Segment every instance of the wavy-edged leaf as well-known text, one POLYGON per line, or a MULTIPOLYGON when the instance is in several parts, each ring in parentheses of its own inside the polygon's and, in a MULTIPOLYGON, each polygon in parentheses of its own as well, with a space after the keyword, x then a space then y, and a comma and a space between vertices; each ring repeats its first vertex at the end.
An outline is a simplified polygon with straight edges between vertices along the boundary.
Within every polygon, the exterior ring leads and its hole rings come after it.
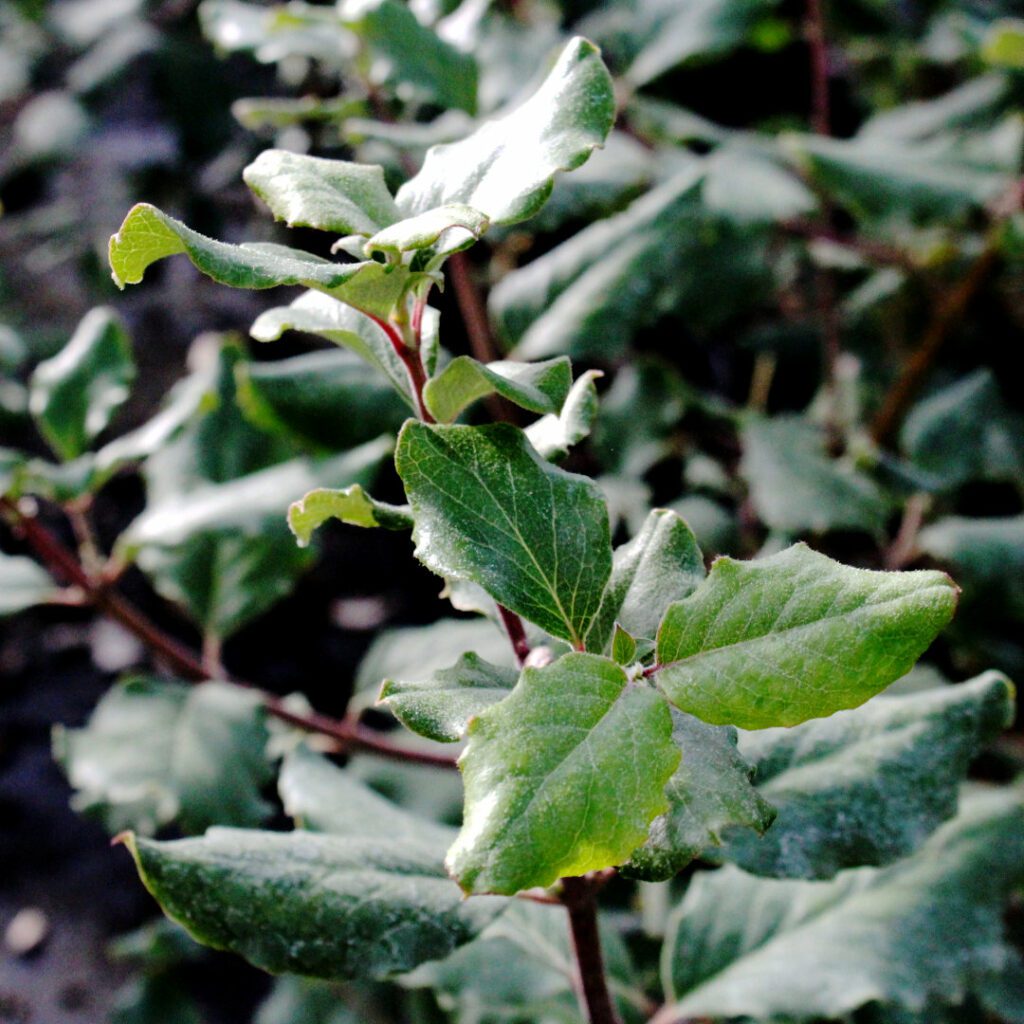
POLYGON ((975 795, 965 801, 960 816, 940 828, 917 854, 888 867, 849 870, 830 882, 765 880, 730 867, 696 878, 670 924, 663 956, 663 980, 672 1010, 658 1018, 666 1022, 701 1017, 840 1017, 871 1001, 920 1011, 933 1000, 959 1004, 977 979, 1008 962, 1014 954, 1003 937, 1002 915, 1005 898, 1024 877, 1024 816, 1019 789, 975 795))
POLYGON ((671 878, 710 847, 719 846, 726 835, 739 830, 756 844, 775 819, 775 809, 753 786, 751 769, 736 748, 737 730, 726 726, 713 726, 673 709, 673 740, 682 752, 680 764, 664 789, 670 808, 652 822, 646 842, 635 850, 622 871, 625 875, 650 881, 659 881, 671 878))
POLYGON ((413 511, 417 558, 439 575, 478 584, 496 601, 556 636, 580 646, 596 614, 612 560, 607 511, 599 490, 591 480, 563 471, 543 461, 529 445, 521 431, 505 423, 481 427, 431 426, 409 421, 400 434, 395 461, 413 511))
POLYGON ((550 461, 559 461, 567 456, 571 448, 590 434, 597 416, 599 403, 595 381, 603 375, 601 371, 588 370, 577 379, 570 390, 558 414, 547 414, 526 428, 524 432, 531 445, 544 458, 550 461))
POLYGON ((29 394, 29 409, 45 439, 62 459, 69 460, 81 455, 92 440, 104 430, 117 410, 128 397, 136 372, 129 339, 120 318, 110 308, 100 307, 92 310, 85 316, 64 348, 54 357, 38 365, 32 376, 29 394))
POLYGON ((450 870, 466 892, 512 893, 535 886, 548 886, 561 876, 577 875, 623 862, 645 837, 651 821, 668 808, 663 788, 679 762, 679 752, 672 740, 672 721, 667 703, 653 688, 629 682, 623 669, 610 660, 592 654, 570 653, 543 669, 525 668, 513 693, 469 722, 467 746, 460 760, 465 789, 464 825, 446 860, 450 870))
POLYGON ((412 681, 385 679, 380 692, 380 702, 386 705, 405 726, 414 732, 440 742, 456 742, 462 738, 471 718, 507 697, 516 684, 519 673, 514 669, 494 665, 474 653, 466 653, 451 667, 434 672, 429 678, 412 681))
POLYGON ((948 576, 935 571, 883 572, 850 568, 799 544, 770 557, 747 562, 719 558, 707 578, 689 598, 669 607, 657 635, 658 685, 678 708, 713 724, 731 724, 750 729, 792 725, 860 705, 907 672, 951 618, 959 592, 948 576))
POLYGON ((570 361, 565 357, 534 363, 500 361, 484 364, 466 355, 456 357, 436 376, 426 383, 423 393, 427 407, 439 422, 448 423, 454 420, 464 408, 483 397, 496 393, 519 406, 535 413, 558 414, 572 387, 572 373, 570 361))
POLYGON ((345 523, 368 528, 379 527, 392 530, 408 530, 413 528, 413 520, 408 506, 398 506, 378 501, 368 494, 360 484, 355 484, 341 489, 320 488, 309 492, 302 498, 289 506, 287 516, 288 524, 300 547, 308 546, 314 531, 329 519, 337 519, 345 523))
POLYGON ((958 791, 971 759, 1013 719, 1013 686, 1000 672, 989 672, 967 683, 898 696, 882 696, 865 706, 791 728, 743 734, 739 750, 754 770, 758 792, 778 809, 778 817, 766 835, 758 839, 743 832, 730 836, 723 849, 713 853, 755 874, 792 878, 829 878, 844 868, 885 864, 914 852, 939 825, 956 813, 958 791))
POLYGON ((396 254, 430 248, 432 258, 453 253, 469 246, 484 233, 489 225, 488 218, 478 210, 460 203, 449 203, 399 221, 379 231, 366 241, 364 248, 367 257, 376 252, 396 254))
POLYGON ((374 261, 341 264, 298 250, 270 243, 249 243, 238 245, 216 241, 200 234, 149 204, 138 204, 129 212, 119 230, 110 240, 109 258, 114 280, 119 287, 140 282, 147 268, 153 263, 170 256, 184 254, 203 273, 219 283, 238 288, 263 289, 285 285, 301 285, 319 290, 356 308, 380 317, 386 317, 409 283, 409 270, 399 266, 385 266, 374 261))
POLYGON ((424 961, 443 956, 470 939, 506 906, 504 901, 488 899, 465 900, 433 853, 422 844, 406 840, 360 839, 301 831, 286 833, 214 828, 200 838, 163 842, 126 837, 144 883, 169 916, 203 944, 237 953, 272 974, 286 971, 321 979, 380 978, 407 971, 424 961))
POLYGON ((46 603, 56 595, 57 589, 49 573, 31 558, 24 556, 12 556, 0 551, 0 617, 16 613, 39 604, 46 603))
POLYGON ((587 639, 592 649, 603 649, 610 638, 615 622, 636 637, 653 637, 668 606, 689 596, 705 576, 703 557, 691 530, 677 514, 665 509, 655 509, 649 513, 640 532, 631 540, 615 550, 612 570, 599 611, 587 639))
POLYGON ((536 214, 550 194, 555 174, 577 168, 608 135, 615 117, 615 103, 612 82, 594 45, 578 37, 567 44, 554 67, 537 92, 513 112, 486 123, 464 140, 431 148, 419 173, 398 190, 397 205, 409 217, 449 203, 462 203, 482 212, 494 224, 510 224, 536 214))
POLYGON ((261 824, 272 810, 260 792, 274 774, 265 750, 269 738, 258 694, 218 681, 192 685, 135 676, 116 685, 102 699, 85 727, 78 729, 55 728, 54 752, 76 792, 72 802, 78 811, 99 816, 111 833, 128 828, 149 834, 174 821, 187 832, 200 832, 211 824, 253 826, 261 824))

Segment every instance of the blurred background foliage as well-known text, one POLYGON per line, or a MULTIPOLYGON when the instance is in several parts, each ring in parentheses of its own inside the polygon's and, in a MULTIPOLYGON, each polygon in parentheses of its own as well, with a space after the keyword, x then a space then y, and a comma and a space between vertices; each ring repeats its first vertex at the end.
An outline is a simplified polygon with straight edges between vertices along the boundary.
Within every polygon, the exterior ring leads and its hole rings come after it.
MULTIPOLYGON (((621 117, 608 145, 577 173, 562 177, 538 219, 499 230, 470 252, 439 302, 444 347, 482 358, 572 356, 577 368, 603 370, 593 432, 568 465, 600 479, 620 539, 636 532, 651 504, 674 508, 691 524, 706 554, 756 555, 802 538, 844 562, 878 568, 942 566, 964 587, 960 614, 930 655, 931 672, 959 681, 991 667, 1024 676, 1024 407, 1019 350, 1024 318, 1024 118, 1024 16, 1014 0, 850 0, 825 7, 786 0, 445 0, 264 4, 229 0, 0 0, 0 473, 5 491, 94 516, 96 548, 124 563, 126 590, 169 629, 243 677, 340 715, 351 697, 368 704, 381 677, 448 663, 468 647, 498 660, 503 642, 464 592, 437 601, 435 581, 411 562, 406 537, 328 529, 318 553, 296 549, 281 517, 287 502, 315 484, 374 483, 381 498, 400 498, 385 455, 404 408, 356 357, 294 331, 272 348, 242 341, 251 323, 283 298, 217 287, 180 259, 152 271, 145 286, 120 296, 106 270, 106 241, 131 203, 144 199, 225 241, 285 239, 241 183, 241 170, 266 146, 382 164, 394 186, 418 166, 428 145, 453 139, 530 92, 565 39, 582 33, 600 44, 616 82, 621 117), (105 414, 87 429, 61 411, 102 368, 105 414), (74 334, 79 358, 70 371, 39 370, 74 334)), ((3 841, 5 908, 48 899, 39 867, 79 886, 84 876, 135 891, 86 827, 63 816, 64 782, 46 765, 49 722, 79 726, 114 672, 140 661, 140 652, 78 610, 25 608, 62 597, 18 559, 18 544, 5 534, 0 556, 5 684, 1 799, 17 826, 3 841)), ((117 1022, 244 1020, 269 983, 154 924, 116 944, 117 968, 78 965, 99 986, 77 1010, 65 977, 44 1021, 103 1020, 105 1000, 117 1022), (116 997, 103 992, 129 973, 116 997)), ((536 1008, 490 1016, 458 996, 371 992, 364 1011, 343 1011, 324 988, 286 979, 252 1017, 256 1024, 392 1019, 539 1020, 536 1008)), ((356 768, 388 794, 450 819, 458 810, 458 787, 357 758, 356 768)), ((72 901, 58 912, 80 944, 141 921, 147 905, 130 893, 98 911, 72 901)), ((0 983, 30 1006, 61 969, 29 964, 0 983)), ((988 777, 1009 778, 1024 760, 1019 734, 1010 734, 983 765, 988 777)), ((536 978, 550 1020, 574 1019, 568 985, 536 978)), ((178 792, 149 808, 154 828, 178 827, 178 792)), ((326 256, 324 238, 300 230, 288 238, 326 256)), ((256 787, 248 802, 257 821, 273 813, 256 787)), ((493 404, 473 416, 515 415, 493 404)))

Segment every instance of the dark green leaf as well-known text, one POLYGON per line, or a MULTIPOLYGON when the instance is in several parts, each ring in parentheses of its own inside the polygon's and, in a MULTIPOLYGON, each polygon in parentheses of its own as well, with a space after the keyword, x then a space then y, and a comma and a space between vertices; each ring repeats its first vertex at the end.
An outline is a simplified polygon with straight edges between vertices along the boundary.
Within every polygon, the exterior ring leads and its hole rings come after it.
POLYGON ((516 683, 519 673, 513 669, 493 665, 474 653, 465 653, 453 667, 434 672, 429 678, 417 681, 385 679, 379 697, 403 724, 416 733, 441 742, 455 742, 462 738, 471 718, 509 695, 516 683))
POLYGON ((80 811, 100 816, 111 833, 130 827, 146 834, 174 821, 189 832, 201 831, 211 824, 259 825, 271 811, 260 791, 273 774, 265 753, 268 736, 258 695, 225 683, 211 682, 193 686, 141 677, 126 680, 109 691, 96 708, 87 726, 81 729, 56 728, 54 735, 55 758, 62 764, 76 793, 73 805, 80 811))
POLYGON ((502 423, 485 427, 431 426, 410 422, 401 431, 395 461, 414 512, 416 556, 439 575, 479 584, 498 602, 552 634, 581 646, 597 611, 612 562, 607 513, 599 491, 590 480, 558 469, 541 460, 518 429, 502 423))
POLYGON ((732 724, 751 729, 790 725, 859 705, 907 672, 953 615, 958 592, 947 575, 930 571, 892 573, 848 568, 800 544, 768 558, 742 563, 726 557, 716 560, 706 581, 689 598, 670 607, 658 632, 658 684, 678 708, 713 724, 732 724))
POLYGON ((577 875, 623 862, 644 838, 651 821, 667 809, 664 787, 680 760, 671 738, 672 722, 667 704, 652 688, 628 682, 624 669, 607 659, 591 654, 570 653, 543 669, 526 669, 509 697, 469 721, 467 748, 460 759, 466 793, 464 826, 446 859, 450 870, 466 892, 512 893, 535 886, 548 886, 561 876, 577 875))
POLYGON ((38 365, 32 377, 29 396, 29 407, 41 432, 55 452, 64 460, 74 459, 85 451, 91 441, 105 429, 115 412, 126 400, 135 377, 135 366, 128 337, 120 320, 112 310, 98 307, 86 315, 63 350, 51 359, 38 365))

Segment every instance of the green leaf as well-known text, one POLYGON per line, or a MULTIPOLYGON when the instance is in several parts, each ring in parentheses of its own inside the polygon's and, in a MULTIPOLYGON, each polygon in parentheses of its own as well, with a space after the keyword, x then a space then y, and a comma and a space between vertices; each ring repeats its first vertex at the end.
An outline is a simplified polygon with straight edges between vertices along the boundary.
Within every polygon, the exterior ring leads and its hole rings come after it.
POLYGON ((439 422, 448 423, 456 419, 461 411, 480 398, 496 393, 519 406, 535 413, 558 414, 569 393, 572 383, 571 363, 564 357, 538 363, 524 363, 501 361, 483 364, 468 356, 457 356, 435 377, 428 381, 424 389, 424 399, 429 410, 439 422))
POLYGON ((739 469, 750 488, 750 497, 759 516, 769 528, 786 533, 821 533, 834 529, 860 529, 879 537, 884 531, 891 504, 874 482, 850 465, 828 457, 824 432, 798 416, 779 416, 770 419, 755 417, 746 421, 742 433, 743 456, 739 469))
POLYGON ((983 42, 982 57, 989 64, 1002 68, 1008 68, 1019 71, 1024 67, 1024 20, 1017 18, 1002 18, 989 25, 983 42))
POLYGON ((385 181, 383 167, 322 158, 273 149, 263 152, 243 171, 243 178, 251 190, 270 207, 276 219, 284 221, 289 227, 308 227, 343 235, 372 235, 401 217, 385 181))
POLYGON ((147 834, 175 821, 185 831, 200 832, 210 824, 259 825, 272 810, 260 792, 274 774, 264 751, 269 738, 259 697, 254 693, 225 683, 211 682, 191 686, 136 676, 117 685, 106 694, 83 729, 54 728, 54 752, 76 792, 72 802, 78 811, 99 816, 111 833, 130 828, 147 834))
POLYGON ((376 793, 348 771, 339 768, 302 744, 284 759, 278 782, 278 789, 286 813, 296 820, 296 824, 305 829, 355 839, 379 838, 384 841, 397 840, 418 844, 434 851, 439 863, 457 831, 405 810, 376 793))
POLYGON ((1024 469, 1024 418, 1006 406, 995 378, 990 369, 982 368, 918 403, 907 417, 900 435, 901 448, 916 466, 934 479, 937 487, 946 488, 956 487, 975 479, 1012 481, 1018 479, 1024 469))
POLYGON ((640 532, 630 541, 615 550, 612 572, 597 616, 588 638, 588 647, 602 650, 610 638, 616 622, 635 637, 653 637, 668 606, 689 596, 705 576, 703 557, 691 530, 677 514, 664 509, 656 509, 649 513, 640 532))
POLYGON ((349 352, 327 350, 272 362, 246 363, 238 369, 238 399, 246 417, 258 427, 271 432, 283 432, 316 449, 336 451, 354 447, 387 433, 396 432, 408 413, 407 406, 376 370, 349 352))
POLYGON ((401 253, 431 248, 433 258, 456 252, 469 246, 487 230, 489 223, 486 216, 473 208, 457 203, 449 203, 395 223, 379 231, 365 243, 364 250, 368 258, 377 252, 397 255, 401 253))
POLYGON ((651 820, 667 809, 664 787, 680 760, 671 738, 672 722, 667 704, 652 688, 628 682, 624 669, 607 659, 591 654, 570 653, 543 669, 526 669, 509 697, 470 720, 467 747, 460 760, 465 789, 465 824, 446 861, 451 872, 465 891, 511 893, 623 862, 645 837, 651 820))
POLYGON ((198 9, 199 18, 203 33, 220 52, 251 51, 260 63, 276 63, 295 56, 336 63, 354 51, 354 40, 341 25, 333 8, 291 0, 286 4, 267 6, 233 0, 203 0, 198 9))
POLYGON ((128 337, 120 320, 111 309, 101 307, 92 310, 84 317, 70 340, 60 353, 37 366, 32 376, 29 395, 29 408, 41 432, 54 451, 64 460, 74 459, 84 452, 92 440, 104 430, 117 410, 126 400, 135 377, 135 366, 128 337))
POLYGON ((261 289, 285 285, 302 285, 319 290, 365 312, 381 317, 387 316, 409 283, 409 271, 399 266, 388 267, 374 261, 342 264, 280 245, 265 243, 228 244, 207 238, 149 204, 138 204, 130 211, 118 232, 110 239, 109 258, 115 283, 120 287, 141 281, 145 270, 153 263, 172 255, 185 254, 200 271, 219 283, 238 288, 261 289))
POLYGON ((286 975, 275 980, 269 996, 261 1005, 253 1020, 254 1024, 360 1024, 360 1018, 348 1004, 352 994, 340 991, 338 985, 294 976, 286 975))
POLYGON ((578 37, 567 44, 552 71, 536 93, 514 111, 484 124, 462 141, 429 149, 421 171, 398 191, 397 204, 407 217, 450 203, 462 203, 483 213, 492 224, 510 224, 534 215, 550 195, 555 174, 580 166, 608 135, 615 117, 614 87, 595 46, 578 37))
POLYGON ((637 654, 637 640, 616 621, 614 628, 611 644, 611 657, 619 666, 627 667, 633 663, 637 654))
POLYGON ((921 1011, 932 1000, 959 1004, 976 979, 1007 961, 1013 955, 1003 936, 1002 914, 1005 898, 1024 877, 1024 817, 1019 790, 980 794, 966 800, 960 816, 939 829, 916 855, 883 869, 866 868, 845 872, 830 882, 762 880, 731 867, 698 876, 672 919, 664 949, 663 976, 671 1011, 661 1015, 664 1022, 700 1017, 838 1018, 872 1001, 921 1011))
POLYGON ((739 751, 754 768, 758 792, 778 809, 778 817, 766 835, 758 839, 745 832, 731 835, 719 855, 758 875, 795 878, 828 878, 846 867, 887 864, 916 850, 939 824, 956 813, 958 790, 972 758, 1013 720, 1013 686, 1001 673, 989 672, 968 683, 899 696, 882 696, 863 707, 794 727, 743 735, 739 751))
POLYGON ((601 371, 589 370, 579 377, 573 385, 558 414, 549 414, 534 422, 524 431, 529 442, 542 457, 550 461, 559 461, 567 457, 570 449, 590 434, 598 413, 598 396, 594 381, 603 375, 601 371))
POLYGON ((12 556, 0 551, 0 617, 11 615, 39 604, 47 603, 55 596, 57 589, 49 573, 28 556, 12 556))
POLYGON ((673 741, 682 752, 682 760, 664 789, 670 808, 652 822, 646 842, 633 853, 622 872, 628 876, 650 881, 659 881, 671 878, 709 848, 719 846, 727 834, 750 835, 755 844, 771 825, 775 815, 774 807, 755 790, 751 780, 752 771, 736 749, 737 730, 724 726, 712 726, 673 709, 673 741))
POLYGON ((395 81, 408 88, 398 90, 400 95, 410 87, 429 101, 446 108, 454 108, 474 113, 476 109, 477 66, 474 58, 456 48, 419 22, 410 8, 396 0, 347 0, 339 6, 339 16, 368 46, 376 59, 370 69, 376 81, 395 81))
POLYGON ((313 532, 327 520, 334 518, 346 523, 363 527, 380 527, 393 530, 407 530, 412 528, 413 522, 408 506, 397 506, 377 501, 365 492, 358 483, 342 489, 321 488, 309 492, 301 499, 291 504, 288 509, 288 524, 300 547, 306 547, 309 543, 313 532))
POLYGON ((738 142, 723 144, 708 158, 702 196, 707 208, 741 224, 769 224, 815 214, 819 204, 813 192, 790 170, 782 166, 767 147, 738 142))
POLYGON ((237 953, 270 973, 289 972, 326 979, 380 978, 409 970, 421 962, 443 956, 470 939, 504 907, 504 901, 485 899, 465 900, 434 855, 421 844, 405 840, 359 839, 300 831, 284 833, 212 828, 201 838, 162 842, 126 837, 144 883, 171 918, 181 923, 200 943, 237 953))
POLYGON ((395 462, 413 510, 416 556, 433 571, 446 577, 477 583, 498 602, 552 634, 580 647, 597 611, 612 561, 607 512, 599 491, 592 481, 548 465, 530 448, 521 431, 504 423, 482 427, 431 426, 409 421, 400 433, 395 462))
MULTIPOLYGON (((294 330, 314 334, 353 351, 361 358, 381 371, 410 406, 414 407, 406 370, 383 329, 357 310, 337 300, 316 291, 309 291, 296 298, 289 306, 272 308, 259 316, 250 329, 251 336, 258 341, 267 342, 278 340, 286 330, 294 330)), ((436 326, 436 320, 432 317, 424 323, 436 326)))
POLYGON ((749 729, 792 725, 861 704, 907 672, 953 615, 958 592, 949 577, 933 571, 891 573, 849 568, 799 544, 771 557, 748 562, 718 558, 705 582, 686 600, 670 606, 659 630, 657 683, 677 707, 713 724, 732 724, 749 729))
POLYGON ((385 679, 380 692, 380 702, 386 705, 405 726, 414 732, 440 742, 456 742, 462 738, 472 718, 509 695, 519 678, 516 670, 494 665, 474 653, 465 653, 452 667, 435 672, 426 679, 411 681, 385 679))

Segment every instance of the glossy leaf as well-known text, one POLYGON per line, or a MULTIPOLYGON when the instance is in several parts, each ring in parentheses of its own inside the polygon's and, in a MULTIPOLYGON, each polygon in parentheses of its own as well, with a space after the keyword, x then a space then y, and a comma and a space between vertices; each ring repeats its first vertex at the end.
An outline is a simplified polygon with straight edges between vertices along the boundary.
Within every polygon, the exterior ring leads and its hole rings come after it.
POLYGON ((673 741, 682 752, 682 760, 664 789, 670 808, 652 822, 646 842, 636 850, 622 870, 625 875, 650 881, 665 880, 672 877, 711 847, 718 847, 726 837, 738 831, 756 844, 775 819, 775 808, 753 787, 751 769, 736 748, 736 730, 729 727, 711 726, 673 709, 673 741))
POLYGON ((770 418, 752 418, 745 423, 742 434, 743 454, 740 469, 750 488, 750 495, 759 516, 769 528, 787 533, 822 533, 832 529, 860 529, 879 537, 884 530, 891 504, 875 483, 853 467, 826 456, 824 432, 795 415, 770 418))
POLYGON ((308 227, 343 235, 359 234, 369 236, 399 219, 399 213, 385 182, 383 169, 379 166, 359 164, 272 149, 263 151, 245 170, 243 176, 250 189, 269 206, 276 219, 284 221, 289 227, 308 227))
POLYGON ((570 449, 590 434, 598 413, 598 397, 594 381, 603 375, 600 371, 590 370, 580 376, 573 385, 558 414, 549 414, 532 423, 524 432, 532 447, 544 458, 556 462, 566 457, 570 449))
POLYGON ((55 728, 54 751, 76 792, 72 802, 77 810, 100 817, 111 833, 130 828, 149 834, 175 821, 186 832, 198 832, 215 823, 248 826, 260 825, 272 810, 260 793, 274 773, 264 751, 269 738, 258 695, 225 683, 211 682, 191 686, 138 676, 118 684, 103 697, 86 726, 80 729, 55 728))
POLYGON ((613 568, 597 617, 587 643, 597 650, 607 643, 615 622, 635 637, 653 637, 668 606, 689 596, 705 576, 703 558, 694 536, 685 522, 676 514, 662 508, 650 512, 640 532, 630 541, 615 550, 613 568))
POLYGON ((285 971, 324 979, 379 978, 410 970, 422 961, 445 955, 472 937, 504 907, 504 901, 485 899, 466 901, 433 854, 420 843, 398 840, 360 839, 301 831, 286 833, 214 828, 200 838, 163 842, 126 837, 144 883, 171 918, 181 923, 200 943, 237 953, 272 974, 285 971))
POLYGON ((32 559, 26 556, 12 556, 0 551, 0 617, 17 613, 38 604, 46 603, 54 597, 57 589, 48 572, 32 559))
POLYGON ((29 395, 29 408, 42 434, 53 449, 64 460, 77 458, 106 427, 117 410, 127 400, 136 371, 128 337, 120 320, 112 310, 101 307, 93 310, 84 317, 69 342, 56 356, 38 365, 32 376, 29 395))
POLYGON ((320 488, 309 492, 301 499, 291 504, 288 509, 288 524, 300 547, 308 546, 314 531, 329 519, 336 519, 349 524, 364 527, 381 527, 393 530, 407 530, 412 528, 413 522, 408 506, 397 506, 377 501, 357 483, 342 489, 320 488))
POLYGON ((976 978, 1008 961, 1012 954, 1003 937, 1002 915, 1005 898, 1024 877, 1024 818, 1019 790, 979 794, 965 801, 961 815, 937 831, 918 854, 884 869, 866 868, 845 872, 830 882, 762 880, 731 867, 696 878, 670 924, 663 960, 664 985, 673 1010, 659 1018, 665 1022, 699 1017, 840 1017, 872 1001, 921 1011, 931 1000, 960 1003, 976 978))
POLYGON ((140 282, 150 264, 170 256, 184 253, 199 270, 219 283, 238 288, 261 289, 285 285, 302 285, 319 290, 365 312, 385 318, 409 282, 408 271, 400 267, 387 267, 374 261, 342 264, 280 245, 265 243, 229 244, 209 239, 150 205, 138 204, 130 211, 117 234, 111 237, 109 257, 115 283, 120 287, 140 282))
POLYGON ((462 738, 472 718, 509 695, 518 680, 518 672, 514 669, 493 665, 474 653, 466 653, 453 666, 433 673, 429 678, 416 681, 385 679, 380 692, 380 702, 386 705, 405 726, 414 732, 440 742, 456 742, 462 738))
POLYGON ((758 793, 778 809, 778 817, 767 834, 758 839, 745 832, 730 835, 723 849, 714 853, 755 874, 794 878, 828 878, 846 867, 887 864, 915 851, 936 827, 956 813, 958 790, 972 758, 1013 720, 1013 686, 1001 673, 989 672, 968 683, 899 696, 881 696, 863 707, 791 728, 743 734, 739 751, 754 770, 758 793))
POLYGON ((420 171, 398 191, 397 203, 405 216, 413 216, 449 203, 461 203, 480 211, 494 224, 507 224, 525 219, 537 212, 549 196, 555 174, 577 168, 608 135, 614 119, 615 105, 612 83, 595 46, 578 37, 567 44, 553 69, 536 93, 512 112, 484 124, 465 140, 431 148, 420 171))
POLYGON ((395 462, 413 509, 416 556, 438 575, 479 584, 498 602, 555 636, 581 645, 597 611, 612 564, 607 513, 598 488, 588 479, 564 472, 541 460, 517 429, 503 423, 484 427, 430 426, 409 421, 400 433, 395 462))
POLYGON ((792 725, 861 704, 907 672, 953 615, 958 592, 949 577, 934 571, 887 573, 846 567, 798 543, 775 556, 749 562, 718 558, 705 582, 689 598, 670 607, 659 629, 657 683, 677 707, 713 724, 731 724, 750 729, 792 725))
POLYGON ((501 361, 484 364, 468 356, 458 356, 424 387, 424 398, 428 408, 437 420, 444 423, 452 422, 462 410, 481 398, 495 393, 523 408, 536 413, 558 414, 572 387, 571 363, 565 357, 537 363, 522 363, 501 361))
POLYGON ((536 886, 548 886, 561 876, 577 875, 623 862, 644 838, 651 820, 666 810, 664 786, 679 763, 679 753, 671 738, 671 714, 662 697, 649 687, 629 683, 622 667, 596 655, 571 653, 543 669, 525 669, 512 695, 469 721, 467 748, 460 759, 466 795, 464 825, 446 860, 450 870, 465 891, 510 893, 536 886))

